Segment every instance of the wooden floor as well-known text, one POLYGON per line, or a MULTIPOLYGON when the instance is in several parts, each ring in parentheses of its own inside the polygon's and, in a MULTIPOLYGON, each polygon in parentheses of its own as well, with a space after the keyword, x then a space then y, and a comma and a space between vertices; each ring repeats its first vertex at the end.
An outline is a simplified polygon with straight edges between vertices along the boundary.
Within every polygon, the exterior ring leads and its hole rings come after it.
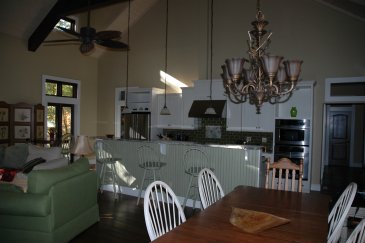
MULTIPOLYGON (((79 243, 106 242, 110 243, 133 242, 150 242, 150 241, 145 224, 143 210, 143 200, 138 207, 136 206, 137 198, 135 197, 124 195, 120 196, 119 200, 113 200, 113 192, 104 191, 103 194, 99 194, 98 198, 100 217, 100 221, 92 226, 72 240, 71 243, 79 243)), ((185 208, 185 214, 188 219, 195 212, 199 211, 198 209, 194 210, 190 208, 185 208)))
MULTIPOLYGON (((125 195, 120 196, 119 200, 114 200, 111 192, 104 191, 104 193, 99 195, 99 201, 100 221, 76 237, 70 242, 75 243, 79 243, 106 242, 110 243, 117 242, 150 242, 145 225, 143 211, 143 203, 141 202, 139 206, 136 206, 137 198, 125 195)), ((358 185, 358 191, 365 191, 365 169, 359 168, 333 167, 326 167, 324 171, 321 189, 321 193, 329 194, 332 198, 334 202, 350 182, 355 181, 358 185)), ((186 208, 185 213, 186 217, 188 218, 199 210, 193 210, 190 208, 186 208)))

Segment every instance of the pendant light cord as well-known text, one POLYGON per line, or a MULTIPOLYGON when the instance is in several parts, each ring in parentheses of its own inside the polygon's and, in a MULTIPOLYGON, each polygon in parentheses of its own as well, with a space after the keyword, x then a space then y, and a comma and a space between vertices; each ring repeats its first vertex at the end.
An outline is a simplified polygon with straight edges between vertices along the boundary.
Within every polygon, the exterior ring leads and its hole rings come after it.
POLYGON ((165 69, 164 86, 165 90, 164 99, 165 97, 164 103, 164 107, 166 107, 166 92, 167 86, 166 82, 167 70, 167 56, 168 34, 168 17, 169 9, 168 4, 169 6, 169 0, 166 0, 166 21, 165 38, 165 69))
POLYGON ((213 0, 211 0, 210 19, 211 24, 210 37, 210 100, 212 100, 212 74, 213 62, 212 64, 213 58, 213 0))
POLYGON ((130 14, 131 4, 131 0, 129 0, 128 5, 128 14, 127 31, 127 43, 128 47, 126 55, 126 89, 126 108, 128 108, 128 99, 129 75, 129 51, 130 33, 130 14))

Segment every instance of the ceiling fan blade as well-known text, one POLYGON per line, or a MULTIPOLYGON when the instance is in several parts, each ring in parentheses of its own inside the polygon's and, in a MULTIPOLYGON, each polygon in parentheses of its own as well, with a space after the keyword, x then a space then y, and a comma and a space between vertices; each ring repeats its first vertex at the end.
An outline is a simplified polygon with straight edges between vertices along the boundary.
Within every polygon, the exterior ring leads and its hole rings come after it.
POLYGON ((108 31, 100 31, 96 33, 95 39, 100 40, 117 39, 121 37, 121 33, 120 31, 116 31, 108 30, 110 31, 106 30, 108 31))
POLYGON ((81 36, 80 33, 79 33, 75 31, 71 30, 61 27, 57 26, 56 28, 66 33, 74 36, 79 37, 81 36))
POLYGON ((129 48, 127 44, 118 41, 112 40, 95 40, 95 44, 96 43, 102 46, 113 49, 126 50, 129 48))
POLYGON ((50 43, 65 42, 71 42, 80 41, 80 39, 60 39, 58 40, 51 40, 43 41, 43 43, 50 43))

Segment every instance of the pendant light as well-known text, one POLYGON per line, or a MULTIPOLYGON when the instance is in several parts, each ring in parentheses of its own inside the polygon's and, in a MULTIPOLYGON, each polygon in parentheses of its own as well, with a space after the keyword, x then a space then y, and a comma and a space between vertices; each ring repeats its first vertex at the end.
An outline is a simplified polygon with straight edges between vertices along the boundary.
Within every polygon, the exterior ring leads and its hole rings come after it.
POLYGON ((168 35, 168 4, 169 0, 166 0, 166 22, 165 39, 165 68, 164 73, 165 71, 164 84, 164 107, 161 109, 160 114, 161 115, 171 115, 170 111, 169 110, 166 105, 166 90, 167 86, 166 82, 167 70, 167 53, 168 35))
MULTIPOLYGON (((213 48, 213 0, 211 0, 210 3, 210 96, 209 94, 210 103, 209 107, 206 109, 205 114, 208 115, 215 115, 217 114, 215 110, 212 105, 212 72, 213 48)), ((208 7, 209 9, 209 4, 208 7)))
POLYGON ((131 4, 131 0, 129 0, 128 3, 128 14, 127 31, 127 42, 128 48, 126 54, 126 81, 125 98, 125 107, 122 112, 123 113, 131 113, 131 112, 128 107, 128 97, 129 79, 129 44, 130 30, 130 14, 131 4))

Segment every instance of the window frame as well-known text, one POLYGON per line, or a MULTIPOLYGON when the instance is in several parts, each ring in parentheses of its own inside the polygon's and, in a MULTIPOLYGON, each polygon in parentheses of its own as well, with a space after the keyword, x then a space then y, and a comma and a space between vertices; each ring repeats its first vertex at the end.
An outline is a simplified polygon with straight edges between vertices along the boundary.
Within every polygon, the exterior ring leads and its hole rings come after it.
POLYGON ((52 83, 56 84, 57 88, 56 95, 46 94, 48 96, 70 98, 77 98, 77 94, 78 84, 74 83, 71 83, 59 81, 55 80, 47 79, 44 85, 46 85, 46 83, 52 83), (73 88, 72 92, 72 96, 64 96, 62 93, 62 89, 63 85, 71 85, 73 88))
MULTIPOLYGON (((69 104, 75 105, 74 106, 74 136, 76 137, 79 135, 80 131, 80 103, 81 83, 79 80, 75 80, 66 78, 59 77, 47 75, 42 75, 42 103, 46 108, 48 103, 69 104), (58 81, 56 82, 64 83, 73 84, 77 85, 77 91, 73 90, 76 92, 76 98, 59 96, 47 95, 46 92, 46 84, 47 80, 58 81)), ((45 124, 44 128, 44 132, 48 131, 47 130, 47 124, 45 124)), ((47 117, 47 109, 45 109, 45 117, 47 117)))

